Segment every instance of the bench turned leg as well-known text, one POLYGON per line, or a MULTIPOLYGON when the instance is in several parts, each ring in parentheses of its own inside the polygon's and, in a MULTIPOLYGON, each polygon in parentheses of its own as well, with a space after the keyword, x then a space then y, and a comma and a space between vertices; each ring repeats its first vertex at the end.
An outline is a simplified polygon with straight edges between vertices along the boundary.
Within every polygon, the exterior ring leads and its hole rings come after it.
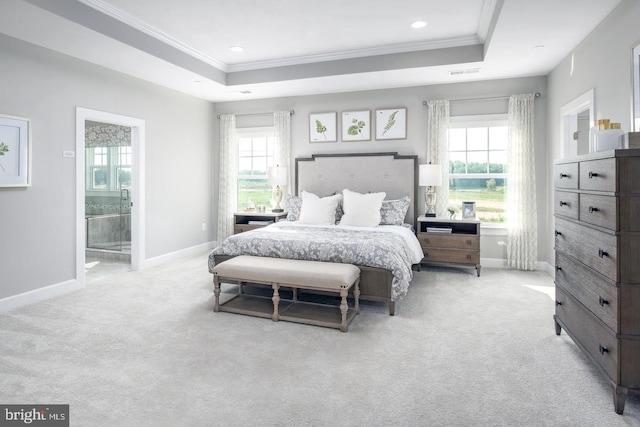
POLYGON ((214 293, 215 297, 214 308, 214 312, 219 312, 220 304, 219 306, 220 287, 220 283, 217 275, 214 274, 214 293))
POLYGON ((355 286, 353 294, 354 294, 354 307, 358 315, 360 313, 359 302, 360 293, 359 282, 359 278, 355 281, 355 286))
POLYGON ((348 290, 346 289, 342 289, 340 290, 341 300, 340 309, 342 318, 340 330, 342 332, 347 332, 347 317, 348 307, 347 300, 348 290))
POLYGON ((279 294, 279 284, 275 283, 271 286, 273 286, 273 294, 272 299, 274 307, 274 309, 272 319, 276 323, 279 319, 279 303, 280 299, 279 294))

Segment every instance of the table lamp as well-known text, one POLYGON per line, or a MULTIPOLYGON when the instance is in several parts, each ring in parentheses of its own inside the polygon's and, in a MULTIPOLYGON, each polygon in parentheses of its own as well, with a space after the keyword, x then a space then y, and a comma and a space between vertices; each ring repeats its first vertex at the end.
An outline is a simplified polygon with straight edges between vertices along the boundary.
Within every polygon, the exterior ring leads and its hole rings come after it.
POLYGON ((426 187, 425 192, 425 202, 426 210, 425 217, 435 217, 436 215, 435 209, 436 201, 436 197, 435 186, 442 186, 442 170, 440 165, 432 164, 423 164, 419 166, 419 185, 426 187))
POLYGON ((273 195, 273 200, 275 205, 271 211, 275 213, 284 211, 281 207, 281 203, 283 198, 283 192, 280 186, 286 186, 288 176, 286 167, 280 167, 278 164, 277 166, 269 168, 268 175, 268 181, 269 185, 274 186, 273 195))

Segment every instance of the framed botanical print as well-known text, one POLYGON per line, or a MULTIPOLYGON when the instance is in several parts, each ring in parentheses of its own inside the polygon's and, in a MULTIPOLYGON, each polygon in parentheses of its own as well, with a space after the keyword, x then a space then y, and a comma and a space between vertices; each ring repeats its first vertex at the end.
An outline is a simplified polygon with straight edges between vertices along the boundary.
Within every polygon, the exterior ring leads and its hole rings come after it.
POLYGON ((382 109, 376 110, 376 140, 407 139, 407 109, 403 106, 402 108, 382 109))
POLYGON ((30 181, 31 173, 31 148, 30 119, 5 115, 0 115, 0 187, 26 187, 31 185, 30 181))
POLYGON ((363 111, 350 111, 342 112, 341 129, 342 127, 342 142, 353 141, 367 141, 371 140, 371 117, 370 110, 363 111))
POLYGON ((326 112, 324 113, 313 113, 309 114, 309 142, 337 142, 337 112, 326 112))

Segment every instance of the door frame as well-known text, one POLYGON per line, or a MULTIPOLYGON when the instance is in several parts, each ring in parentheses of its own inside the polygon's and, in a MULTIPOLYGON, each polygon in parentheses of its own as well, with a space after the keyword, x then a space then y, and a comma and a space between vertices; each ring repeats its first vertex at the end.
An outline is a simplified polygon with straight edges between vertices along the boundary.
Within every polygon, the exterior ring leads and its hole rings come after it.
POLYGON ((142 119, 80 107, 76 107, 76 279, 84 288, 85 282, 85 259, 86 240, 85 217, 85 191, 86 187, 85 170, 85 122, 89 120, 131 127, 132 159, 132 186, 133 190, 131 216, 131 270, 142 270, 145 257, 145 228, 144 224, 145 212, 145 172, 144 168, 145 126, 145 121, 142 119))

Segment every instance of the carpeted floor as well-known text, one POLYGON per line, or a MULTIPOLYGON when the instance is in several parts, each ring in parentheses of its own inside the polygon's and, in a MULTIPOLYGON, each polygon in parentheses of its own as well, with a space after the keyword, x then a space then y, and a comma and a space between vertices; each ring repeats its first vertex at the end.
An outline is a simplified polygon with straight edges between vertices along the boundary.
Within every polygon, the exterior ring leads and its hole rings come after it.
POLYGON ((556 337, 553 322, 552 280, 544 273, 484 268, 479 279, 474 270, 437 268, 416 272, 409 292, 392 318, 383 304, 365 303, 346 334, 336 330, 212 311, 213 300, 211 276, 207 271, 206 254, 138 272, 124 273, 90 282, 85 290, 0 315, 0 403, 70 404, 71 426, 541 426, 640 426, 640 397, 629 397, 623 416, 614 413, 610 385, 564 333, 556 337))

